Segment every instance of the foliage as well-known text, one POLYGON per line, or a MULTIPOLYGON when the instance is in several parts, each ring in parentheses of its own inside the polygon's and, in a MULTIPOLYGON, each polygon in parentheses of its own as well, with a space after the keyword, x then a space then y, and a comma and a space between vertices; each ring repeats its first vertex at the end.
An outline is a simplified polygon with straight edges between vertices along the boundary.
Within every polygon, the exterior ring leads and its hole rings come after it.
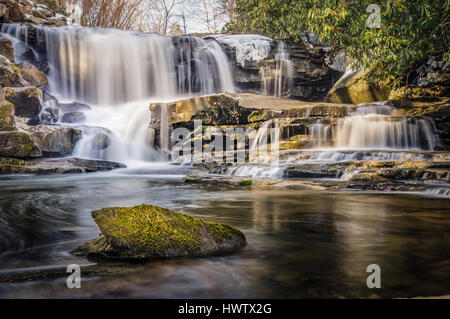
POLYGON ((293 37, 299 39, 307 32, 312 32, 334 48, 345 48, 356 67, 372 68, 375 77, 398 84, 406 79, 406 75, 415 64, 419 63, 431 55, 443 56, 446 61, 450 61, 449 44, 449 18, 450 0, 386 0, 382 1, 370 0, 297 0, 293 1, 277 0, 238 0, 236 11, 237 16, 234 24, 228 25, 228 31, 243 33, 259 33, 278 38, 293 37), (366 11, 370 4, 377 4, 380 9, 380 28, 369 28, 367 24, 373 12, 366 11))

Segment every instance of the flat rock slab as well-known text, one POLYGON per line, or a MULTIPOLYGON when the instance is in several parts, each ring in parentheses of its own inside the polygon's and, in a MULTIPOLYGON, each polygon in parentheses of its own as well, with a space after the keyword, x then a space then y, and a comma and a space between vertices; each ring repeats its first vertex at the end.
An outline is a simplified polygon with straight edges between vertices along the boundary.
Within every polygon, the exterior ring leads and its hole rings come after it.
POLYGON ((239 105, 245 108, 258 109, 279 110, 281 111, 297 109, 305 109, 313 107, 320 107, 341 108, 339 107, 347 108, 355 106, 351 104, 339 103, 313 102, 309 102, 297 100, 280 98, 271 96, 267 96, 252 94, 229 94, 239 100, 239 105))
POLYGON ((99 237, 86 243, 75 250, 74 253, 94 257, 98 257, 129 260, 137 260, 153 258, 169 258, 187 256, 197 257, 232 252, 244 247, 246 243, 245 237, 241 231, 228 225, 206 222, 201 219, 186 215, 164 208, 151 205, 142 205, 129 208, 118 207, 106 208, 91 212, 102 233, 99 237))
POLYGON ((45 158, 23 161, 25 160, 5 159, 0 159, 0 174, 57 174, 80 173, 85 173, 103 171, 107 171, 126 167, 126 165, 120 163, 98 160, 91 160, 75 158, 63 158, 53 159, 45 158))

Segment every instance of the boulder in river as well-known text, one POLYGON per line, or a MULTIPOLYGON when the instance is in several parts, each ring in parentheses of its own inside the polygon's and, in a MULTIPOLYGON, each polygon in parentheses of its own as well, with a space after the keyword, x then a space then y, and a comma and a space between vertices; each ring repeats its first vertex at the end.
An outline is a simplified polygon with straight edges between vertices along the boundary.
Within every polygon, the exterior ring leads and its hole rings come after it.
POLYGON ((91 256, 111 258, 128 259, 167 258, 186 256, 204 256, 230 252, 238 250, 246 245, 246 238, 241 231, 230 226, 222 224, 205 222, 201 219, 152 205, 142 205, 129 208, 105 208, 91 212, 102 233, 99 237, 84 244, 75 250, 74 253, 91 256))
POLYGON ((61 121, 63 123, 81 123, 85 122, 86 118, 83 112, 68 112, 70 113, 66 113, 62 116, 61 121))

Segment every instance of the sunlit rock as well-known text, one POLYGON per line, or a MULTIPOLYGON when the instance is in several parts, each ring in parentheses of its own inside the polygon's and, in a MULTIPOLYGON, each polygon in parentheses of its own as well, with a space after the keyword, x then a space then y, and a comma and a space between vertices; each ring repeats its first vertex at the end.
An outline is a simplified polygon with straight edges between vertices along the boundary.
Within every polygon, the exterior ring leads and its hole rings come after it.
POLYGON ((150 205, 143 205, 130 208, 105 208, 92 212, 92 216, 99 227, 102 233, 99 237, 86 243, 77 249, 74 253, 85 254, 91 256, 127 259, 168 258, 186 256, 205 256, 236 251, 246 245, 246 239, 241 231, 230 226, 216 223, 209 223, 197 218, 159 207, 150 205))

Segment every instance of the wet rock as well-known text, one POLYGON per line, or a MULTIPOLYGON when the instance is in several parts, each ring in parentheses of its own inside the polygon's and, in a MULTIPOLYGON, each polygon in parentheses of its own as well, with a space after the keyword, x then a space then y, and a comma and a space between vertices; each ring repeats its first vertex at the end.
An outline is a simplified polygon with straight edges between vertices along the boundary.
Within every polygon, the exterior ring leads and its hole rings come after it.
POLYGON ((1 98, 0 99, 0 131, 14 131, 16 130, 15 126, 14 113, 14 105, 11 103, 1 98))
POLYGON ((111 139, 107 134, 101 133, 97 133, 93 138, 91 142, 93 146, 94 149, 101 150, 106 149, 111 143, 111 139))
POLYGON ((92 109, 89 105, 78 102, 74 102, 70 103, 58 103, 57 106, 63 113, 77 112, 81 112, 90 110, 92 109))
POLYGON ((18 124, 19 129, 25 131, 30 134, 30 135, 42 152, 45 157, 57 157, 66 156, 71 154, 76 144, 82 137, 81 131, 70 127, 66 127, 58 125, 48 125, 26 126, 20 125, 18 124))
POLYGON ((29 124, 32 125, 39 123, 39 115, 42 109, 42 93, 40 89, 33 87, 27 87, 25 88, 4 88, 3 91, 6 100, 14 104, 15 108, 15 114, 16 116, 29 118, 29 124))
POLYGON ((59 109, 57 108, 51 107, 47 107, 42 111, 40 115, 40 119, 41 123, 46 124, 52 124, 56 123, 59 119, 59 109))
POLYGON ((27 81, 33 86, 37 87, 41 89, 45 89, 46 88, 48 84, 48 80, 46 75, 40 71, 33 65, 29 63, 25 62, 22 62, 19 66, 22 72, 22 74, 23 78, 27 81))
POLYGON ((349 74, 338 81, 328 93, 326 98, 327 102, 338 103, 348 103, 359 104, 365 102, 383 101, 388 99, 391 89, 388 85, 374 81, 369 78, 369 71, 364 70, 360 70, 356 72, 349 74))
POLYGON ((23 78, 22 73, 19 67, 2 56, 0 56, 0 87, 25 87, 30 85, 28 81, 23 78))
POLYGON ((68 112, 70 113, 66 113, 62 116, 61 121, 63 123, 81 123, 85 122, 86 118, 83 112, 68 112))
POLYGON ((16 132, 12 131, 10 132, 0 132, 0 157, 26 158, 39 157, 43 155, 33 140, 27 133, 21 132, 16 132))
POLYGON ((92 212, 92 216, 102 232, 99 237, 86 243, 77 249, 75 253, 91 256, 126 259, 171 258, 185 256, 204 256, 232 252, 242 248, 246 245, 246 239, 241 231, 230 226, 216 223, 209 223, 197 218, 159 207, 150 205, 142 205, 131 208, 105 208, 92 212))
POLYGON ((14 53, 14 49, 10 40, 5 38, 0 38, 0 55, 4 56, 6 58, 11 62, 13 63, 15 62, 14 53))
POLYGON ((86 173, 102 171, 106 171, 127 167, 123 164, 114 162, 98 160, 90 160, 75 158, 52 159, 44 158, 29 160, 23 160, 19 161, 8 158, 0 158, 0 174, 69 174, 86 173))

